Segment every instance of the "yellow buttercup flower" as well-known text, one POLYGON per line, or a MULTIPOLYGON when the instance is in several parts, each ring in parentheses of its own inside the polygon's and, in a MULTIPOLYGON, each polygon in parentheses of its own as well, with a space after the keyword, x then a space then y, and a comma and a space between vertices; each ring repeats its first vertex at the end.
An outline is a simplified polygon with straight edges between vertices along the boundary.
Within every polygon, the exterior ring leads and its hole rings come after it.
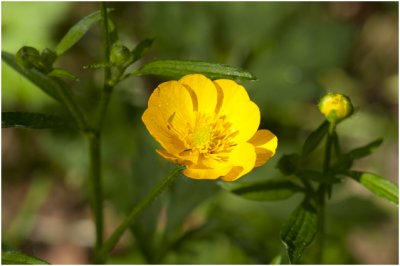
POLYGON ((160 143, 164 150, 156 150, 164 158, 175 163, 186 166, 183 172, 186 176, 196 179, 215 179, 220 178, 225 181, 233 181, 248 173, 255 167, 263 165, 274 155, 277 147, 277 137, 267 129, 258 130, 260 119, 260 111, 256 104, 251 101, 244 87, 231 80, 221 79, 213 81, 200 74, 189 74, 176 81, 170 81, 162 83, 154 90, 148 102, 148 107, 143 114, 142 119, 151 135, 160 143))
POLYGON ((353 107, 351 102, 349 98, 343 94, 333 93, 328 93, 321 99, 319 104, 319 108, 322 114, 326 117, 328 121, 332 122, 336 122, 341 120, 351 115, 353 111, 353 107))

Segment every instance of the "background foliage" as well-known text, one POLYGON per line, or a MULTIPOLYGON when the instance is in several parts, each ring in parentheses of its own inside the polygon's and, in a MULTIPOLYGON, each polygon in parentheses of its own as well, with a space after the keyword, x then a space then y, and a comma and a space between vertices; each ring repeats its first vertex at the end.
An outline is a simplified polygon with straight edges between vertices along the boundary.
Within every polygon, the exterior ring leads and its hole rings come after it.
MULTIPOLYGON (((262 115, 261 128, 268 128, 279 137, 278 154, 265 166, 255 170, 242 179, 249 180, 281 177, 275 165, 282 154, 298 151, 305 136, 323 120, 316 105, 320 97, 328 91, 341 92, 349 96, 360 111, 339 126, 338 131, 344 138, 342 147, 357 147, 382 136, 385 142, 373 155, 358 162, 354 168, 379 173, 397 183, 398 168, 398 4, 394 2, 376 3, 353 2, 299 3, 216 3, 208 2, 172 3, 109 3, 115 9, 111 14, 124 44, 131 48, 144 38, 155 37, 153 45, 141 62, 153 59, 188 59, 208 61, 243 67, 257 76, 257 81, 244 83, 254 101, 259 105, 262 115)), ((88 191, 82 189, 87 181, 88 160, 85 149, 86 142, 76 133, 66 130, 38 130, 2 129, 2 228, 3 242, 53 263, 87 263, 94 237, 90 211, 87 206, 88 191)), ((214 182, 178 179, 172 188, 155 202, 132 230, 136 237, 127 234, 114 251, 111 263, 152 263, 152 254, 157 253, 164 263, 269 263, 283 248, 279 235, 280 226, 301 198, 296 196, 286 201, 267 203, 247 201, 219 189, 214 182), (170 251, 163 250, 164 243, 169 243, 170 251)), ((105 122, 104 139, 104 183, 106 202, 106 231, 111 231, 128 210, 172 167, 153 151, 158 146, 145 130, 140 118, 150 93, 162 79, 146 78, 129 78, 117 87, 105 122)), ((328 205, 327 244, 325 263, 339 264, 344 263, 398 263, 398 212, 394 205, 372 196, 369 192, 354 185, 351 180, 339 185, 328 205)), ((2 3, 2 50, 14 53, 24 44, 40 49, 55 46, 72 24, 99 8, 97 3, 60 2, 54 3, 11 3, 2 3)), ((89 107, 97 101, 102 80, 102 71, 85 69, 81 66, 99 62, 102 54, 100 27, 94 27, 76 46, 59 59, 58 64, 78 76, 80 83, 71 81, 82 105, 89 107)), ((63 110, 50 98, 8 67, 2 63, 2 111, 34 111, 64 116, 63 110)), ((314 253, 312 246, 304 255, 303 262, 314 253)), ((322 163, 317 151, 313 163, 322 163)))

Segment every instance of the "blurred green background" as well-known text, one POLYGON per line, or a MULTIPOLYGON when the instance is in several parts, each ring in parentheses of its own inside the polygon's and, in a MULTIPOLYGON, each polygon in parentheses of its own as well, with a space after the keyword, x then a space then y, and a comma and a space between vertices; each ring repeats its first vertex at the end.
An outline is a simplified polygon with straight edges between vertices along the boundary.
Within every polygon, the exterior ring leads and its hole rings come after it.
MULTIPOLYGON (((114 9, 111 15, 123 44, 131 48, 146 37, 156 37, 155 42, 147 55, 134 66, 157 59, 193 59, 227 64, 245 68, 257 76, 257 81, 244 83, 253 101, 259 105, 262 115, 261 128, 268 128, 279 137, 278 153, 268 164, 251 172, 243 180, 264 179, 281 175, 275 166, 282 154, 299 151, 307 134, 321 123, 323 118, 317 108, 318 99, 327 92, 340 92, 348 95, 359 110, 353 117, 339 125, 338 130, 345 151, 382 137, 385 142, 373 155, 358 162, 353 168, 378 173, 398 184, 398 2, 326 2, 320 3, 284 2, 125 2, 108 4, 114 9)), ((2 128, 2 243, 54 263, 87 263, 94 238, 90 210, 88 206, 86 184, 88 167, 87 144, 81 135, 66 130, 40 131, 2 128)), ((114 250, 110 263, 148 263, 233 264, 268 263, 284 249, 279 237, 280 226, 302 199, 298 196, 282 202, 261 203, 244 200, 219 189, 214 182, 190 180, 183 177, 178 179, 172 188, 155 202, 132 230, 135 236, 127 234, 114 250), (162 243, 169 243, 170 249, 164 252, 162 243), (155 253, 164 259, 156 262, 155 253)), ((103 147, 106 230, 108 235, 124 215, 172 166, 157 156, 155 150, 158 146, 145 130, 140 117, 146 106, 149 93, 162 81, 156 78, 140 77, 126 80, 116 88, 105 123, 103 147)), ((326 264, 398 264, 398 207, 377 198, 350 180, 336 187, 328 206, 326 264)), ((52 49, 72 25, 100 7, 96 2, 2 2, 2 50, 15 53, 24 45, 52 49)), ((98 99, 103 71, 83 69, 84 65, 100 62, 102 57, 101 27, 96 26, 73 48, 60 58, 56 64, 69 70, 80 78, 80 82, 70 82, 85 111, 91 114, 98 99)), ((65 110, 2 62, 2 111, 23 111, 49 113, 66 116, 65 110)), ((304 254, 303 263, 313 263, 313 246, 304 254)), ((319 149, 310 160, 317 168, 321 157, 319 149)))

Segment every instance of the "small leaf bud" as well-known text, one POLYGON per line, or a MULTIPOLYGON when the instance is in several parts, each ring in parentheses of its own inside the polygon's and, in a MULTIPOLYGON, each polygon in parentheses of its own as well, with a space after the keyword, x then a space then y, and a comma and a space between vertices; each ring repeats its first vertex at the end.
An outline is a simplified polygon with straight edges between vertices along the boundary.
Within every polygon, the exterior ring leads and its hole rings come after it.
POLYGON ((123 67, 132 61, 133 56, 132 55, 128 48, 118 43, 116 43, 112 46, 111 50, 110 59, 111 64, 118 67, 123 67))

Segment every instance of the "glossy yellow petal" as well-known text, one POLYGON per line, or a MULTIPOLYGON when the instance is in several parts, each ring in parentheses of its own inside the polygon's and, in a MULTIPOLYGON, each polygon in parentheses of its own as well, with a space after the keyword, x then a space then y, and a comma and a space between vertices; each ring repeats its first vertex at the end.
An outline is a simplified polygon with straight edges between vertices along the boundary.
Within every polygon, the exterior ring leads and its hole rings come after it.
POLYGON ((225 176, 221 177, 222 180, 227 181, 233 181, 248 173, 254 168, 256 160, 256 155, 254 146, 252 144, 244 142, 237 145, 232 151, 230 155, 229 162, 233 167, 230 172, 228 172, 225 176))
POLYGON ((191 74, 183 77, 178 82, 186 86, 192 97, 193 105, 196 112, 203 114, 214 114, 217 104, 217 90, 214 85, 212 81, 203 75, 199 74, 191 74))
POLYGON ((165 126, 170 125, 182 135, 185 135, 188 126, 192 126, 194 122, 195 118, 193 111, 193 104, 191 95, 183 85, 176 81, 168 81, 170 82, 165 82, 159 85, 150 96, 148 104, 149 108, 157 108, 159 113, 163 118, 165 126))
POLYGON ((258 128, 260 123, 260 112, 258 106, 254 102, 250 101, 248 94, 244 87, 231 80, 222 79, 220 80, 215 80, 214 83, 222 95, 220 96, 221 102, 219 105, 219 116, 226 116, 228 121, 232 124, 232 130, 237 130, 238 133, 234 140, 240 142, 248 140, 254 135, 258 128))
POLYGON ((183 142, 177 134, 173 131, 167 127, 167 123, 164 116, 160 112, 158 108, 149 108, 145 110, 143 116, 142 114, 142 119, 146 127, 150 133, 156 140, 156 141, 160 143, 162 147, 172 153, 178 153, 186 149, 183 142))
POLYGON ((267 162, 275 153, 278 143, 278 139, 271 131, 263 129, 262 130, 258 130, 254 136, 249 140, 249 143, 253 144, 255 146, 255 150, 257 155, 255 166, 256 167, 260 166, 267 162))
POLYGON ((203 168, 187 167, 183 172, 184 175, 191 178, 196 179, 216 179, 227 174, 230 171, 232 167, 211 168, 203 168))
POLYGON ((197 160, 198 159, 194 156, 187 155, 183 156, 172 154, 165 150, 156 150, 157 153, 167 160, 177 164, 184 165, 193 165, 197 160))

